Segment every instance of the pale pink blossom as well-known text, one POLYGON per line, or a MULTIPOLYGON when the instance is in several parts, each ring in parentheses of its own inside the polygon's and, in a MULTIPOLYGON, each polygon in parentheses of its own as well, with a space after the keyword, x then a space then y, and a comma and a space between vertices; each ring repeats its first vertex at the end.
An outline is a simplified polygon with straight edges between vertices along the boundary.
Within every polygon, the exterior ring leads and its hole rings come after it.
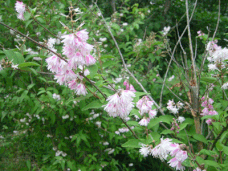
POLYGON ((26 11, 25 6, 25 4, 24 3, 20 1, 16 1, 15 6, 15 8, 18 13, 17 18, 21 20, 24 20, 24 12, 26 11))
POLYGON ((132 100, 133 102, 133 97, 135 97, 135 95, 132 91, 126 90, 119 90, 117 93, 109 97, 108 97, 107 101, 109 101, 107 105, 106 104, 104 110, 110 115, 108 116, 116 117, 118 116, 124 119, 125 118, 127 117, 134 106, 132 100))
POLYGON ((81 83, 77 85, 76 94, 79 95, 84 95, 84 97, 87 93, 86 89, 84 85, 84 84, 81 83))
POLYGON ((157 111, 155 110, 150 110, 149 113, 149 117, 150 119, 154 118, 157 114, 157 111))
POLYGON ((147 126, 149 124, 150 120, 149 118, 143 118, 139 123, 139 125, 143 126, 147 126))

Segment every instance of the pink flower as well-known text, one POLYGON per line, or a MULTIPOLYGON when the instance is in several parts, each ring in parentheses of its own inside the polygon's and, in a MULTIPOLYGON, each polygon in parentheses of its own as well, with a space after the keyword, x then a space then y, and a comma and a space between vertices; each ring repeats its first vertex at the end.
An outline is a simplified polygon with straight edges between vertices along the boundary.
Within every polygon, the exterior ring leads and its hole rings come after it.
POLYGON ((87 66, 92 65, 96 63, 96 61, 94 57, 90 55, 86 55, 85 60, 85 62, 87 66))
POLYGON ((149 113, 149 117, 150 119, 154 118, 157 114, 157 111, 155 110, 150 110, 149 113))
POLYGON ((87 93, 86 89, 84 85, 84 84, 81 83, 77 85, 76 94, 79 95, 84 95, 84 97, 87 93))
POLYGON ((118 116, 124 119, 125 118, 127 117, 134 106, 132 100, 133 102, 133 97, 135 97, 135 94, 133 92, 126 90, 119 90, 117 93, 109 97, 108 97, 107 101, 109 101, 107 105, 103 106, 105 107, 104 110, 110 115, 108 116, 116 117, 118 116))
POLYGON ((24 20, 24 12, 26 11, 25 6, 25 4, 24 3, 20 1, 16 1, 15 6, 15 8, 18 13, 18 14, 17 18, 21 20, 24 20))
POLYGON ((149 124, 150 120, 149 118, 143 118, 139 123, 139 125, 143 126, 147 126, 149 124))
POLYGON ((72 90, 76 90, 77 88, 77 84, 76 80, 73 80, 68 82, 68 87, 72 90))
POLYGON ((124 81, 123 85, 126 86, 126 90, 129 90, 133 92, 137 92, 136 91, 133 86, 134 85, 129 84, 129 82, 128 81, 124 81))
POLYGON ((139 151, 141 155, 144 155, 142 156, 147 157, 150 152, 150 148, 147 146, 143 144, 142 145, 142 146, 139 151))
POLYGON ((211 119, 207 119, 206 122, 208 125, 212 125, 213 120, 211 119))
POLYGON ((160 144, 158 144, 155 148, 154 147, 151 151, 152 156, 157 158, 157 157, 161 159, 162 161, 167 159, 168 155, 170 152, 170 146, 172 143, 171 144, 171 139, 167 138, 163 140, 163 138, 161 138, 161 140, 160 144))
POLYGON ((76 34, 80 41, 85 42, 88 40, 89 36, 88 37, 88 32, 84 29, 85 30, 78 31, 76 34))
POLYGON ((148 112, 150 111, 152 106, 154 103, 151 101, 148 100, 150 99, 146 96, 142 97, 137 103, 137 105, 136 105, 139 110, 141 110, 138 112, 142 115, 146 113, 150 113, 148 112))

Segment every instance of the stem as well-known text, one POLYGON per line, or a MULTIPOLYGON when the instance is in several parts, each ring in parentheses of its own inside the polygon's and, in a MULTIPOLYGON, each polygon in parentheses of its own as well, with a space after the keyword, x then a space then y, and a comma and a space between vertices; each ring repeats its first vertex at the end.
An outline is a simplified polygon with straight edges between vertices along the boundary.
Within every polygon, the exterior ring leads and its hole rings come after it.
POLYGON ((29 37, 15 29, 1 22, 0 23, 0 24, 8 28, 9 29, 13 30, 14 31, 24 37, 33 42, 39 46, 45 49, 46 49, 51 52, 57 56, 61 59, 65 61, 66 62, 68 61, 65 59, 59 54, 53 51, 47 47, 39 43, 33 39, 29 37))

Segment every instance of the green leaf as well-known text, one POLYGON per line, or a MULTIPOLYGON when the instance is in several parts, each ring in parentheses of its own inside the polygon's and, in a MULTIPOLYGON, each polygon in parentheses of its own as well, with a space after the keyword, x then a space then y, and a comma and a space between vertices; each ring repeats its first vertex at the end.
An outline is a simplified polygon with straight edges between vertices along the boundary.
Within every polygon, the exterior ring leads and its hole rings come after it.
POLYGON ((110 55, 102 55, 100 59, 109 59, 116 58, 114 56, 110 55))
POLYGON ((141 139, 129 139, 128 141, 123 144, 122 143, 122 147, 134 148, 138 148, 142 147, 142 142, 145 142, 145 140, 141 139))
POLYGON ((148 125, 148 129, 150 129, 156 125, 159 124, 160 120, 159 118, 153 118, 155 119, 151 119, 148 125))
POLYGON ((174 116, 168 115, 163 115, 159 117, 160 121, 160 122, 164 122, 170 124, 173 120, 174 116))
POLYGON ((210 77, 202 77, 201 80, 206 82, 209 83, 214 83, 218 80, 216 78, 210 77))
POLYGON ((208 144, 208 141, 207 140, 203 135, 199 134, 195 134, 194 133, 193 138, 206 144, 208 144))
POLYGON ((5 55, 7 56, 8 60, 13 62, 14 65, 19 64, 24 62, 24 57, 22 56, 23 55, 17 52, 12 51, 14 50, 4 50, 5 55))
POLYGON ((26 21, 25 27, 26 29, 29 25, 29 23, 30 25, 33 20, 28 20, 30 21, 26 21))
POLYGON ((166 134, 174 134, 174 132, 170 130, 165 130, 160 133, 165 135, 166 134))
POLYGON ((155 132, 151 132, 150 135, 153 137, 151 138, 157 142, 158 141, 159 141, 161 135, 159 133, 155 132))
POLYGON ((31 164, 30 160, 27 160, 26 163, 28 169, 31 170, 31 164))
POLYGON ((189 123, 183 123, 178 127, 180 127, 179 131, 183 130, 188 124, 189 123))
POLYGON ((29 19, 31 16, 30 12, 27 12, 27 10, 24 14, 25 21, 29 20, 29 19))
POLYGON ((140 92, 135 92, 136 97, 139 97, 145 95, 150 93, 140 92))
POLYGON ((2 114, 1 121, 2 121, 7 114, 7 112, 3 111, 2 110, 1 116, 2 114))
POLYGON ((96 64, 93 65, 88 67, 88 69, 90 72, 89 76, 90 74, 90 78, 93 78, 96 73, 97 75, 98 68, 96 64))
POLYGON ((219 164, 216 162, 212 160, 204 160, 204 163, 209 166, 213 166, 217 168, 219 168, 217 167, 221 168, 219 164))
POLYGON ((18 68, 28 67, 33 66, 39 66, 41 65, 35 62, 25 62, 20 64, 19 63, 18 68))
POLYGON ((205 154, 211 156, 216 156, 217 154, 217 152, 209 150, 203 149, 200 151, 200 154, 205 154))
POLYGON ((100 100, 95 100, 97 101, 94 101, 90 103, 81 109, 83 111, 90 109, 101 108, 104 104, 101 103, 100 100))
POLYGON ((126 123, 130 126, 138 126, 139 125, 137 121, 129 121, 126 123))

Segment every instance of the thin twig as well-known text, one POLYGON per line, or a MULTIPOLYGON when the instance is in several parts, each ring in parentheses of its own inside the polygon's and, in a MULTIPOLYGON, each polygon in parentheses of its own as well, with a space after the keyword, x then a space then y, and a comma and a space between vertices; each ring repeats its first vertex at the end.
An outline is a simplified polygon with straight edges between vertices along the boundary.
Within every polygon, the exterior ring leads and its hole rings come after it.
MULTIPOLYGON (((170 61, 169 62, 168 67, 165 74, 163 83, 161 92, 160 99, 160 105, 162 100, 162 97, 161 96, 162 96, 165 84, 165 82, 167 78, 168 72, 172 61, 174 57, 174 52, 175 54, 176 49, 182 38, 188 27, 187 25, 184 30, 178 40, 173 50, 170 61)), ((189 20, 190 22, 192 18, 196 8, 196 4, 197 4, 196 2, 194 7, 190 18, 189 20)), ((197 0, 196 1, 197 3, 197 0)))
POLYGON ((108 31, 110 34, 113 40, 118 51, 122 61, 123 65, 124 68, 127 72, 136 82, 147 95, 150 99, 151 100, 152 100, 157 108, 161 113, 163 115, 165 115, 163 111, 160 107, 155 101, 149 94, 143 86, 137 79, 128 69, 125 62, 122 54, 119 47, 117 42, 110 29, 110 28, 106 22, 100 9, 96 3, 95 4, 101 14, 101 16, 104 22, 106 27, 107 27, 108 31))
POLYGON ((39 46, 46 49, 54 54, 66 62, 68 61, 65 59, 59 54, 53 51, 47 47, 39 43, 33 39, 29 37, 15 29, 1 22, 0 23, 0 24, 10 29, 24 37, 33 42, 39 46))

